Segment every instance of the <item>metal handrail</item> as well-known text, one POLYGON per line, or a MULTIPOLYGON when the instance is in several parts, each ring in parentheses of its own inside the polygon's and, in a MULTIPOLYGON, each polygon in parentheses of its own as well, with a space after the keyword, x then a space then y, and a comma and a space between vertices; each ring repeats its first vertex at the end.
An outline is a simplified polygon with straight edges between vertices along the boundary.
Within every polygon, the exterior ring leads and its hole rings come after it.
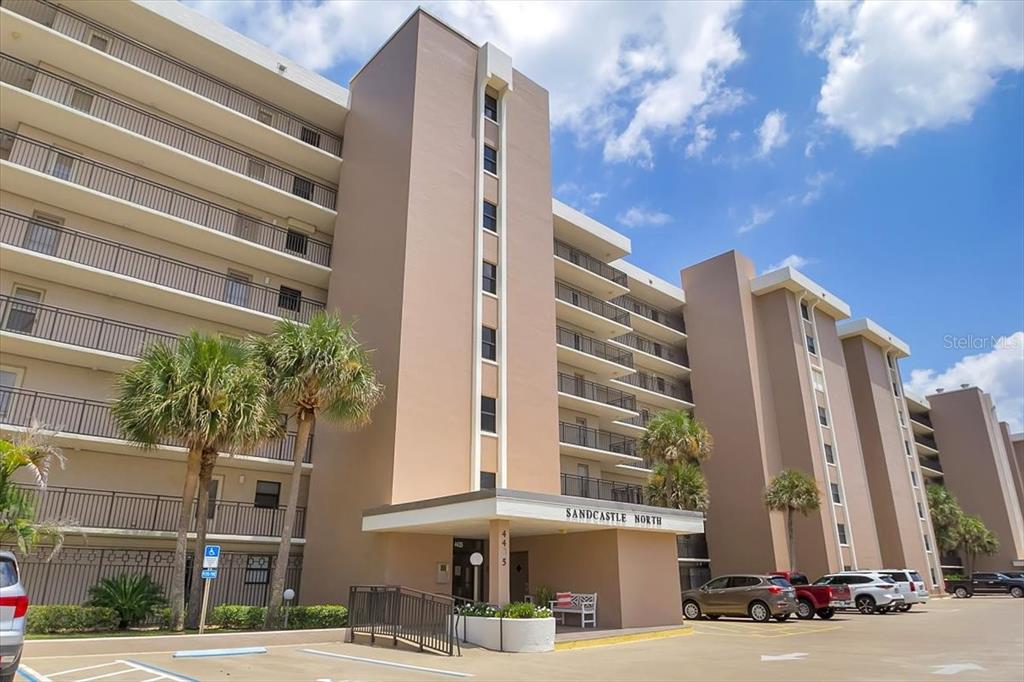
POLYGON ((639 300, 629 295, 623 295, 611 300, 615 305, 627 311, 681 332, 685 333, 685 323, 682 315, 669 312, 639 300))
POLYGON ((692 403, 692 393, 685 384, 653 374, 638 372, 616 379, 633 386, 692 403))
MULTIPOLYGON (((10 387, 0 387, 0 423, 17 427, 30 427, 34 422, 54 431, 115 440, 127 440, 115 423, 109 402, 10 387)), ((268 441, 248 452, 238 454, 278 461, 292 461, 297 433, 289 432, 282 438, 268 441)), ((303 461, 310 464, 314 436, 310 435, 303 461)), ((183 442, 165 438, 159 444, 174 447, 184 447, 183 442)))
POLYGON ((555 294, 556 298, 624 325, 629 326, 629 313, 626 311, 559 281, 555 281, 555 294))
POLYGON ((634 396, 621 390, 581 378, 567 373, 559 372, 557 378, 557 390, 563 393, 629 410, 636 410, 636 400, 634 396))
POLYGON ((270 287, 230 277, 218 272, 138 249, 4 209, 0 209, 0 243, 6 244, 154 284, 277 316, 306 322, 317 312, 324 309, 324 303, 300 296, 293 296, 270 287))
POLYGON ((684 367, 689 367, 688 354, 685 349, 680 349, 669 344, 653 341, 635 333, 615 338, 615 341, 639 351, 652 355, 684 367))
POLYGON ((937 442, 933 437, 928 435, 914 433, 914 440, 918 443, 938 451, 937 442))
POLYGON ((369 635, 371 644, 375 643, 377 638, 388 639, 395 647, 401 642, 418 647, 420 651, 429 650, 448 655, 461 654, 457 633, 457 620, 458 614, 453 596, 425 592, 397 585, 351 585, 349 591, 348 610, 348 624, 353 635, 369 635))
POLYGON ((640 504, 648 504, 644 488, 642 485, 582 476, 566 473, 561 473, 561 495, 640 504))
POLYGON ((911 420, 919 423, 929 427, 933 427, 932 421, 929 416, 925 414, 919 413, 910 412, 909 417, 911 420))
POLYGON ((92 19, 46 0, 1 0, 0 5, 13 12, 99 50, 91 41, 98 30, 100 39, 106 42, 104 51, 111 56, 268 126, 337 157, 342 155, 343 138, 297 115, 192 66, 181 60, 159 51, 92 19))
POLYGON ((556 343, 615 363, 630 368, 634 367, 632 353, 623 349, 585 335, 568 328, 556 327, 556 343))
POLYGON ((591 272, 622 286, 627 286, 628 278, 625 273, 570 245, 555 238, 554 243, 554 255, 583 268, 591 272))
POLYGON ((562 443, 606 451, 629 456, 636 456, 636 442, 634 438, 604 431, 572 423, 559 422, 559 439, 562 443))
POLYGON ((0 81, 69 107, 183 152, 332 210, 336 208, 337 189, 262 158, 159 116, 134 105, 0 52, 0 81), (89 100, 75 101, 83 95, 89 100))
POLYGON ((130 173, 87 157, 6 129, 0 129, 0 157, 18 165, 168 215, 325 266, 329 266, 331 245, 300 232, 289 230, 238 211, 130 173))

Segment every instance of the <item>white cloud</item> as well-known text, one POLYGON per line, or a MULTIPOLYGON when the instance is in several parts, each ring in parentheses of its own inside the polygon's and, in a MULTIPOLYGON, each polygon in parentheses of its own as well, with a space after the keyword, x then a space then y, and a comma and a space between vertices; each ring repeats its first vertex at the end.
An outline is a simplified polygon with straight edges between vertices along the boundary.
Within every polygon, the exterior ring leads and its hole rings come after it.
POLYGON ((1004 72, 1024 70, 1024 3, 1011 1, 973 2, 819 2, 803 17, 807 34, 806 47, 819 53, 828 65, 828 72, 821 88, 817 109, 826 124, 847 134, 858 149, 868 151, 881 146, 894 146, 903 135, 920 129, 938 129, 953 123, 967 121, 1004 72))
POLYGON ((672 221, 672 217, 668 214, 660 211, 650 210, 640 206, 634 206, 618 216, 617 220, 624 225, 632 228, 650 226, 658 226, 667 224, 672 221))
POLYGON ((732 142, 737 141, 743 134, 738 130, 734 130, 729 133, 728 139, 732 142))
POLYGON ((759 149, 757 155, 761 157, 766 157, 775 149, 783 147, 789 141, 789 136, 785 126, 786 120, 786 114, 777 109, 767 113, 761 125, 756 131, 759 142, 759 149))
POLYGON ((716 132, 714 128, 709 128, 702 123, 697 125, 692 140, 687 146, 685 150, 686 157, 691 158, 701 158, 704 152, 716 137, 716 132))
POLYGON ((595 191, 590 193, 586 197, 586 201, 588 205, 596 207, 598 205, 607 197, 607 192, 599 192, 595 191))
MULTIPOLYGON (((1013 432, 1024 430, 1024 331, 1019 331, 1009 336, 993 339, 989 350, 980 354, 966 356, 945 370, 924 369, 912 370, 910 380, 905 382, 907 390, 922 396, 934 393, 936 388, 954 389, 965 383, 980 388, 990 394, 996 406, 999 419, 1008 422, 1013 432)), ((947 345, 958 340, 953 337, 946 337, 947 345)))
POLYGON ((824 190, 825 186, 831 182, 834 176, 833 172, 826 172, 818 171, 813 175, 809 176, 804 180, 807 186, 807 190, 801 198, 801 204, 807 206, 817 201, 821 196, 824 190))
POLYGON ((775 210, 754 206, 751 212, 751 217, 738 229, 738 233, 741 234, 748 232, 768 222, 775 214, 775 210))
POLYGON ((816 259, 804 257, 797 254, 791 254, 777 263, 771 264, 763 272, 770 272, 787 267, 791 267, 795 269, 799 269, 807 266, 816 263, 816 259))

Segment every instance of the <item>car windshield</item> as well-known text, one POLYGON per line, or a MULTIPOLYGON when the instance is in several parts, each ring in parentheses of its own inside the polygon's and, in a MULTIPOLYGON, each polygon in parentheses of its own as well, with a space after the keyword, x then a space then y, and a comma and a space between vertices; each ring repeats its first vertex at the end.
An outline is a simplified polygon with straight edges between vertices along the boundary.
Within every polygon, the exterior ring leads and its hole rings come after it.
POLYGON ((891 577, 887 575, 882 575, 878 576, 879 581, 888 583, 893 584, 895 584, 895 582, 892 577, 891 577))
POLYGON ((789 576, 789 583, 792 585, 808 585, 809 581, 806 575, 797 573, 794 573, 789 576))
POLYGON ((829 576, 823 576, 816 580, 813 584, 818 585, 822 585, 829 584, 831 577, 829 576))
POLYGON ((14 561, 9 558, 4 557, 0 557, 0 588, 10 587, 18 582, 18 578, 17 569, 14 561))
POLYGON ((911 577, 913 581, 918 582, 923 582, 923 578, 922 577, 917 571, 911 573, 911 577))
POLYGON ((785 578, 778 576, 774 576, 769 579, 769 582, 774 585, 782 587, 792 587, 790 581, 785 578))

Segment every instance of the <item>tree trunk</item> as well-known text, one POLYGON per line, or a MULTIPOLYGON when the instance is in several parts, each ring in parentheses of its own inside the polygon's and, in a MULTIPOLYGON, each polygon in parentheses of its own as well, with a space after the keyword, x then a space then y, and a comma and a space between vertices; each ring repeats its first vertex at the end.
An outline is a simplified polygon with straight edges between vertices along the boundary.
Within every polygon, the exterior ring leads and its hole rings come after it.
POLYGON ((293 451, 293 465, 288 498, 283 524, 280 543, 276 559, 264 627, 268 629, 278 627, 280 611, 282 606, 284 587, 299 493, 301 482, 303 461, 309 437, 315 423, 315 412, 300 409, 297 416, 298 423, 297 434, 293 451))
POLYGON ((177 531, 172 578, 169 597, 171 612, 171 630, 181 631, 184 626, 184 598, 186 571, 187 536, 189 531, 202 450, 197 448, 189 448, 186 473, 183 489, 177 531))
POLYGON ((203 582, 201 575, 209 514, 210 496, 210 486, 212 475, 218 455, 216 450, 208 450, 203 452, 198 477, 198 489, 196 511, 195 541, 193 549, 193 559, 191 584, 187 601, 187 610, 185 623, 186 629, 198 629, 202 604, 203 582))
POLYGON ((787 530, 788 544, 789 566, 789 571, 796 571, 796 565, 795 538, 793 511, 792 509, 787 509, 787 530))

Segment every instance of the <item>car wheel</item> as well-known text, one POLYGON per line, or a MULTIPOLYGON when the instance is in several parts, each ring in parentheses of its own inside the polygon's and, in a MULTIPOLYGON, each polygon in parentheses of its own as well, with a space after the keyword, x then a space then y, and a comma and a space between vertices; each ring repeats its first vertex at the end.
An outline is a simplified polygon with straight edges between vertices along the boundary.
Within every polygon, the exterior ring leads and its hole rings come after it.
POLYGON ((903 612, 909 612, 912 608, 913 604, 903 604, 898 607, 898 611, 903 612))
POLYGON ((718 614, 707 614, 707 618, 711 620, 718 620, 721 616, 718 614))
POLYGON ((768 622, 772 616, 769 607, 763 602, 759 601, 755 601, 748 607, 748 613, 751 619, 760 623, 768 622))
POLYGON ((835 609, 830 607, 826 608, 820 609, 816 612, 819 618, 827 620, 832 618, 835 614, 835 609))
POLYGON ((691 600, 684 603, 683 610, 684 617, 688 620, 697 620, 701 618, 701 609, 697 602, 691 600))
POLYGON ((876 606, 874 598, 869 595, 859 595, 855 601, 855 605, 858 611, 863 614, 872 614, 875 610, 876 606))
POLYGON ((1015 598, 1020 598, 1024 597, 1024 588, 1017 586, 1015 586, 1010 589, 1010 594, 1015 598))
POLYGON ((954 591, 954 595, 958 598, 967 598, 969 595, 968 591, 965 587, 957 587, 954 591))
POLYGON ((779 622, 785 622, 790 616, 790 614, 779 614, 781 615, 774 616, 775 620, 779 622))
POLYGON ((800 599, 798 601, 796 614, 797 618, 805 620, 813 619, 815 611, 811 602, 806 599, 800 599))

